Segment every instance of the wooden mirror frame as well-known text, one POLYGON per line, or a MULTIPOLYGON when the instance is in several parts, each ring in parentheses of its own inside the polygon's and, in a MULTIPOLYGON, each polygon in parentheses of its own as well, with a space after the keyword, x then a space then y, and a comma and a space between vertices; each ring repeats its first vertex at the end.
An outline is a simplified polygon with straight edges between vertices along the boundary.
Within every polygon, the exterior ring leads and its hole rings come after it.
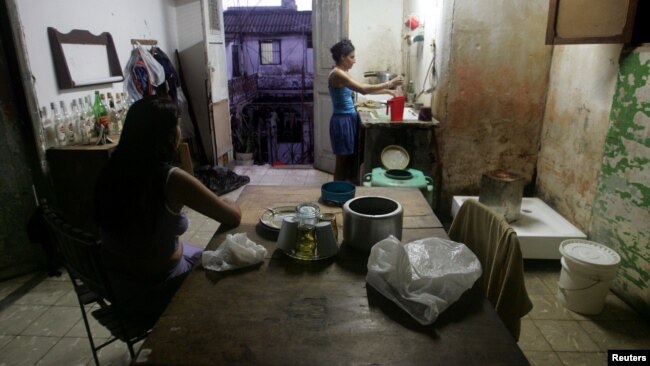
POLYGON ((114 82, 119 82, 124 79, 120 64, 112 37, 109 32, 104 32, 96 36, 86 30, 75 29, 66 34, 62 33, 49 26, 47 29, 50 46, 55 69, 56 78, 59 89, 68 89, 85 86, 103 84, 114 82), (62 44, 101 45, 106 47, 110 76, 111 77, 95 79, 91 81, 79 83, 72 80, 71 75, 63 49, 62 44))

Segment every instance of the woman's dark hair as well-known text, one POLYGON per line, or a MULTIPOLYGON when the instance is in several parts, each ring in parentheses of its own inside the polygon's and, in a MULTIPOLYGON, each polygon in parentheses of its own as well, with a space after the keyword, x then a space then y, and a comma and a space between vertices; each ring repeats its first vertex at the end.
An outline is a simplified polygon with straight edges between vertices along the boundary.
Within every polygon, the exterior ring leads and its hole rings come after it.
POLYGON ((164 190, 167 174, 177 155, 178 123, 179 113, 177 105, 168 98, 153 96, 143 98, 132 105, 128 111, 118 145, 99 176, 95 186, 95 217, 99 227, 115 236, 128 235, 135 237, 141 236, 145 237, 155 229, 157 218, 165 207, 164 190))
POLYGON ((337 65, 343 56, 347 56, 348 55, 355 50, 355 48, 350 40, 344 39, 331 47, 330 51, 334 60, 337 65))

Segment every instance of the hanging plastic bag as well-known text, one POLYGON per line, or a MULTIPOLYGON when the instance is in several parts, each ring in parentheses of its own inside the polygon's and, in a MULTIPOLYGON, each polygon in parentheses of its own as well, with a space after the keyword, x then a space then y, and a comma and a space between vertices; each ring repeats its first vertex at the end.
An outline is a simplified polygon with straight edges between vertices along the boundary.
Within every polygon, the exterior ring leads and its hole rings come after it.
POLYGON ((442 312, 459 298, 467 290, 471 288, 482 272, 480 263, 476 256, 463 244, 435 237, 421 239, 403 245, 392 235, 372 246, 368 262, 367 282, 382 294, 402 308, 421 324, 426 325, 433 323, 442 312))
POLYGON ((124 87, 127 100, 136 101, 148 95, 155 95, 155 87, 165 82, 165 71, 162 65, 146 50, 140 44, 136 44, 136 47, 132 50, 130 58, 124 70, 125 79, 124 80, 124 87))

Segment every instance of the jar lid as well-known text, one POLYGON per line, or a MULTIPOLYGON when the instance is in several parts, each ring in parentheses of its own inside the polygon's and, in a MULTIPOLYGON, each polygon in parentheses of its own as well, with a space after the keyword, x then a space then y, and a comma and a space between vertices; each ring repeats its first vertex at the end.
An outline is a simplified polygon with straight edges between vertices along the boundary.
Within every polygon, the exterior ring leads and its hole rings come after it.
POLYGON ((317 217, 320 213, 320 206, 314 203, 308 202, 299 204, 296 208, 296 216, 300 219, 309 219, 317 217))
POLYGON ((571 259, 584 263, 606 267, 617 267, 620 261, 620 256, 612 249, 601 244, 586 240, 578 239, 568 239, 561 242, 559 250, 562 255, 571 259))
POLYGON ((409 163, 410 159, 408 152, 402 147, 398 145, 390 145, 385 147, 382 151, 381 156, 381 162, 384 167, 389 170, 393 170, 397 169, 401 170, 406 169, 409 163))

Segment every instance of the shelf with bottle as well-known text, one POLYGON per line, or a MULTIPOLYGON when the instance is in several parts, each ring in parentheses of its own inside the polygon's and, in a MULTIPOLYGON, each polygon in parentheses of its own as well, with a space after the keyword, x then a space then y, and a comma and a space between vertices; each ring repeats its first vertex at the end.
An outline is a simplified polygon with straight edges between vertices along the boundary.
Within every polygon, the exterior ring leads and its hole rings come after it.
POLYGON ((58 104, 51 101, 49 110, 44 106, 40 108, 41 126, 41 137, 43 150, 54 147, 86 145, 95 145, 110 142, 115 142, 119 137, 128 107, 124 100, 124 94, 120 92, 112 93, 113 92, 101 93, 95 90, 95 99, 88 95, 82 98, 72 99, 68 104, 61 99, 58 104))

